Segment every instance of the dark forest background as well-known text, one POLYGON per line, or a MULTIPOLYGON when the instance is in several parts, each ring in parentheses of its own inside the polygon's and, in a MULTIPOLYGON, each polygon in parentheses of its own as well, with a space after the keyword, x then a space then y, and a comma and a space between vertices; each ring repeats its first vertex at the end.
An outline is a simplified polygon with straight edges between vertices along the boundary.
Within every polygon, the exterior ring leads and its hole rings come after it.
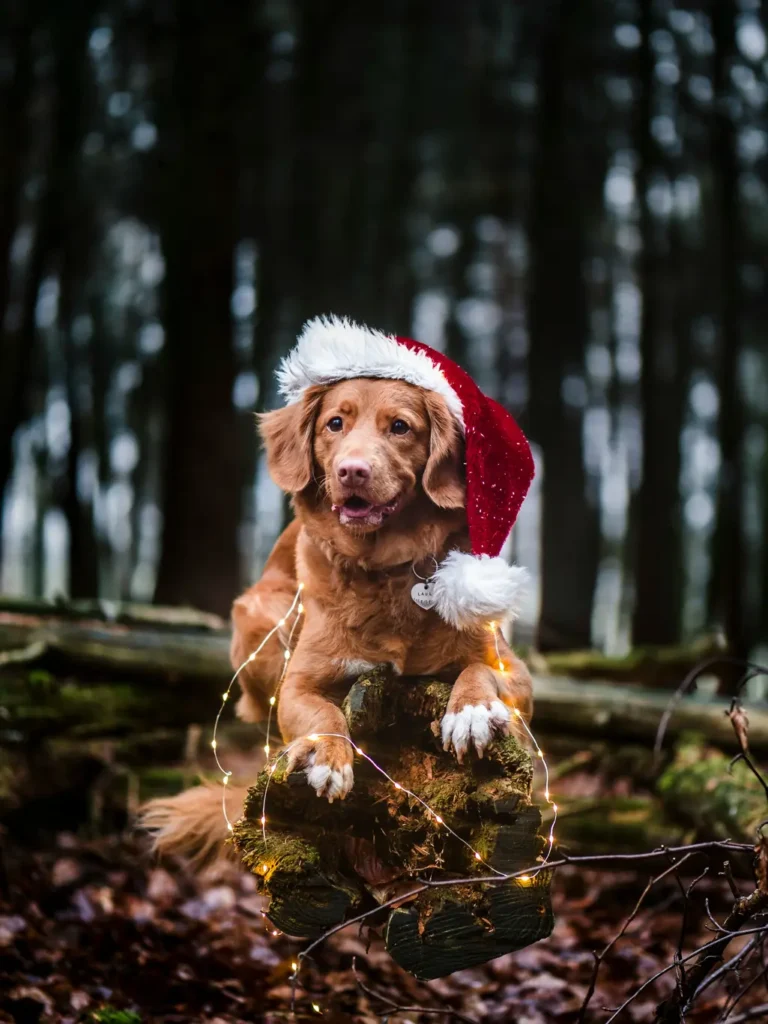
POLYGON ((339 0, 4 0, 0 19, 0 492, 3 516, 0 589, 9 594, 188 603, 221 612, 259 569, 287 513, 259 458, 251 414, 275 403, 273 369, 307 317, 332 310, 443 348, 514 412, 535 446, 539 477, 515 532, 512 554, 536 576, 521 628, 543 648, 599 646, 611 652, 723 630, 734 650, 744 654, 768 640, 768 432, 768 65, 765 5, 756 0, 677 4, 661 0, 538 0, 400 0, 363 4, 339 0))

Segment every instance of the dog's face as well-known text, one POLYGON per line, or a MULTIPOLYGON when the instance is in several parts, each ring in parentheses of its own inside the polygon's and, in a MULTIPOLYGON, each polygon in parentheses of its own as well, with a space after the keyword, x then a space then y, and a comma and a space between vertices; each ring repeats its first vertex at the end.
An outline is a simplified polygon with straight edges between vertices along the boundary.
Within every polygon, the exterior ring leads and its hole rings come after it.
POLYGON ((464 489, 461 470, 461 437, 442 397, 404 382, 358 378, 326 387, 311 388, 302 401, 263 416, 261 422, 270 472, 280 488, 297 495, 316 483, 320 501, 327 504, 343 526, 359 532, 374 532, 421 493, 439 508, 454 509, 464 507, 464 489))

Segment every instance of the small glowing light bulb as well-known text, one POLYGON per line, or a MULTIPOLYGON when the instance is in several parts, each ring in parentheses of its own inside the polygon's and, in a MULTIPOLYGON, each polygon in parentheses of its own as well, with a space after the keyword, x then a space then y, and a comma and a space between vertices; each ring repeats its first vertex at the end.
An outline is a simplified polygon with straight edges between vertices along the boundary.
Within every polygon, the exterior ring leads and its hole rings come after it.
POLYGON ((279 619, 278 626, 283 626, 285 623, 285 618, 279 619))
POLYGON ((294 960, 291 965, 293 971, 296 972, 298 969, 298 965, 294 960))
POLYGON ((531 879, 529 875, 522 875, 518 877, 521 882, 529 882, 531 879))
POLYGON ((400 784, 396 782, 394 784, 394 788, 397 790, 401 790, 402 788, 400 784))
POLYGON ((504 665, 503 661, 499 660, 499 665, 498 663, 499 670, 503 672, 504 670, 504 665))
POLYGON ((257 656, 257 652, 255 651, 251 653, 251 654, 247 660, 246 664, 247 663, 253 662, 256 658, 257 656))
POLYGON ((364 752, 363 752, 362 748, 356 746, 355 751, 357 754, 362 756, 364 752))
POLYGON ((228 692, 224 692, 223 694, 222 692, 222 700, 225 701, 228 699, 229 694, 228 692))
POLYGON ((304 613, 304 607, 303 603, 300 603, 298 607, 298 614, 300 615, 304 613))
POLYGON ((285 650, 284 654, 284 658, 286 661, 290 659, 291 655, 291 653, 289 650, 285 650))
POLYGON ((211 742, 211 748, 214 750, 216 750, 217 746, 217 742, 214 738, 211 742))
POLYGON ((538 754, 539 758, 543 759, 544 757, 543 751, 540 749, 537 750, 537 756, 538 754))
POLYGON ((228 785, 229 777, 226 773, 223 777, 223 785, 228 785))
POLYGON ((545 800, 548 801, 550 800, 550 794, 548 789, 546 789, 545 792, 545 800))
POLYGON ((514 707, 513 711, 516 717, 521 717, 521 713, 520 713, 519 709, 515 708, 514 707))
POLYGON ((475 852, 474 857, 475 855, 475 859, 479 861, 482 859, 480 854, 479 852, 475 852))
POLYGON ((317 741, 319 737, 316 733, 312 733, 314 734, 311 734, 307 737, 309 741, 313 742, 317 741))
POLYGON ((276 700, 275 696, 271 696, 269 700, 269 704, 272 706, 274 706, 276 702, 276 700))
POLYGON ((491 631, 491 632, 495 632, 496 627, 496 623, 495 621, 491 621, 490 623, 489 621, 489 627, 491 631))
POLYGON ((266 817, 264 816, 262 816, 260 820, 260 822, 262 826, 266 824, 266 817))
POLYGON ((319 1014, 321 1013, 321 1010, 319 1005, 315 1003, 312 1003, 312 1007, 313 1011, 319 1014))
POLYGON ((443 824, 443 820, 439 815, 435 815, 435 820, 438 824, 442 825, 443 824))
POLYGON ((558 805, 556 803, 552 803, 552 808, 555 813, 557 813, 558 809, 558 805))
POLYGON ((227 825, 228 831, 232 832, 234 831, 234 827, 231 822, 228 822, 227 825))
POLYGON ((273 774, 276 769, 276 765, 270 765, 268 770, 270 774, 273 774))
POLYGON ((276 937, 280 934, 278 930, 273 930, 271 934, 275 937, 276 937))
POLYGON ((270 751, 270 746, 267 744, 265 744, 264 748, 263 748, 266 755, 269 755, 270 751))
POLYGON ((302 591, 304 588, 305 584, 302 582, 300 582, 298 587, 299 591, 302 591))

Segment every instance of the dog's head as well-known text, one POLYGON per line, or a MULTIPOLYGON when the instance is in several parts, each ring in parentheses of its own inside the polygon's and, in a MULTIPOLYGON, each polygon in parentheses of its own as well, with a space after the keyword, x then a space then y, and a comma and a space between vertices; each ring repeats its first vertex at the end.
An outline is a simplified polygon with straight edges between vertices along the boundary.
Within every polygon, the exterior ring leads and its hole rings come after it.
POLYGON ((259 418, 270 472, 279 487, 296 496, 315 486, 317 499, 336 514, 341 525, 360 532, 373 532, 421 495, 440 509, 460 509, 464 504, 461 434, 441 395, 400 381, 359 378, 328 386, 309 387, 303 399, 259 418))

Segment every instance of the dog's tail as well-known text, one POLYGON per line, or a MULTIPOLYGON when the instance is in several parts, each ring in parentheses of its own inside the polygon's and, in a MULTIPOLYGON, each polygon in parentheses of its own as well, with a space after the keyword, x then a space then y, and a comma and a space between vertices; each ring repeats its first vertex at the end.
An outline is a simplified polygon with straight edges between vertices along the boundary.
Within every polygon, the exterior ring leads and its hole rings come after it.
MULTIPOLYGON (((154 850, 161 855, 173 855, 182 857, 194 868, 199 870, 216 862, 234 859, 234 852, 227 840, 229 832, 222 805, 222 785, 208 782, 191 788, 175 796, 156 798, 143 805, 139 812, 139 825, 152 834, 154 850)), ((231 785, 226 788, 227 808, 232 819, 239 818, 248 789, 231 785)))

